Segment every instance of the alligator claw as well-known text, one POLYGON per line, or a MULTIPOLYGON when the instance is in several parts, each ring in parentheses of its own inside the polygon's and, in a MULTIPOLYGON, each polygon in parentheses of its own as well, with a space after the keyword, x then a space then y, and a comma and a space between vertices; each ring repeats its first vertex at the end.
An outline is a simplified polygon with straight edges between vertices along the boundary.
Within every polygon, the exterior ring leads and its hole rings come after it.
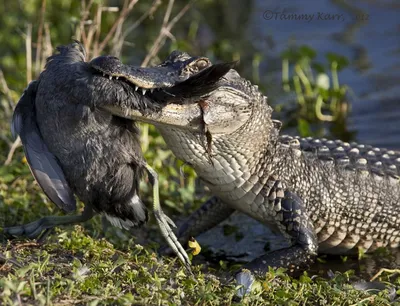
POLYGON ((242 269, 242 271, 236 274, 236 281, 238 285, 243 285, 237 290, 236 294, 238 297, 243 298, 244 296, 245 295, 250 293, 253 285, 255 281, 255 278, 249 269, 242 269))

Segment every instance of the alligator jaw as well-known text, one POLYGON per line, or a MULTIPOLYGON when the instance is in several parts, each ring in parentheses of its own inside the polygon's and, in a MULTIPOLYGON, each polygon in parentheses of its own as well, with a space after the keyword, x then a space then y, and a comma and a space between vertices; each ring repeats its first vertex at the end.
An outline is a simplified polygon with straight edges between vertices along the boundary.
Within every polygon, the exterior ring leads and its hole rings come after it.
POLYGON ((111 80, 114 78, 118 80, 120 78, 135 86, 135 91, 141 88, 143 96, 148 91, 153 92, 153 90, 172 87, 179 83, 184 81, 194 74, 212 65, 211 63, 206 57, 190 57, 186 60, 176 61, 172 63, 165 64, 166 62, 154 67, 138 67, 130 65, 124 65, 118 58, 111 56, 101 56, 90 61, 89 65, 98 72, 111 80))
POLYGON ((204 106, 208 96, 219 86, 219 80, 235 66, 235 62, 212 65, 206 57, 191 57, 187 54, 179 51, 174 51, 163 63, 156 67, 144 68, 127 65, 123 65, 118 58, 110 56, 101 56, 92 60, 89 64, 94 70, 111 80, 115 78, 127 82, 136 92, 140 86, 142 93, 156 103, 169 104, 156 112, 148 112, 144 113, 137 109, 130 107, 121 107, 117 105, 104 105, 102 108, 117 116, 158 125, 164 125, 173 126, 182 129, 200 132, 204 131, 204 106), (153 93, 154 89, 159 90, 153 93))
POLYGON ((130 108, 131 109, 122 109, 118 107, 109 105, 102 107, 106 110, 117 116, 148 123, 155 125, 168 125, 170 126, 201 133, 204 129, 203 112, 201 106, 197 103, 181 105, 177 104, 169 104, 162 108, 160 111, 152 113, 144 114, 138 110, 130 108))

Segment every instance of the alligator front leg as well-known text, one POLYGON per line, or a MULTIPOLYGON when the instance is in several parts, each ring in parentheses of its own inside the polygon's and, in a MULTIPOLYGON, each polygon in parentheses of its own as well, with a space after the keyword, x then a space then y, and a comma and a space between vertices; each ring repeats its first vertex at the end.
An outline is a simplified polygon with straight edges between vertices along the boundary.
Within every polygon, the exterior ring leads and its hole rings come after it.
MULTIPOLYGON (((199 209, 192 213, 184 223, 179 229, 178 234, 178 239, 181 244, 184 245, 191 239, 189 238, 195 237, 208 230, 214 227, 229 217, 235 210, 228 205, 223 202, 217 197, 212 197, 206 201, 199 209)), ((167 255, 171 255, 174 251, 170 248, 164 248, 159 251, 163 254, 167 255)))
POLYGON ((287 268, 289 274, 296 275, 301 271, 307 269, 314 260, 317 254, 318 246, 316 235, 312 224, 306 212, 305 205, 301 198, 292 192, 286 190, 284 193, 273 190, 271 192, 277 195, 272 202, 275 213, 279 228, 283 231, 285 235, 289 235, 292 241, 291 247, 271 252, 264 255, 243 266, 242 270, 236 275, 237 283, 244 286, 239 290, 238 295, 242 296, 250 291, 254 280, 252 273, 261 276, 267 272, 270 267, 276 268, 281 267, 287 268), (280 193, 284 197, 279 197, 280 193))
POLYGON ((182 243, 186 243, 191 237, 195 237, 208 230, 214 227, 229 217, 235 210, 226 204, 220 199, 217 197, 211 197, 197 210, 192 214, 189 217, 185 222, 180 228, 178 234, 179 241, 182 243))

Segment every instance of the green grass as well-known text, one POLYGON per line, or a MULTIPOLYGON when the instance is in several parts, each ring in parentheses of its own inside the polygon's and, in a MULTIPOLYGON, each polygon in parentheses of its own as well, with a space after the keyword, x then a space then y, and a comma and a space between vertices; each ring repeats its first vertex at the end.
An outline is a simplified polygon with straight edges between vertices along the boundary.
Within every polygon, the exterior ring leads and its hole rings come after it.
POLYGON ((152 248, 143 247, 131 241, 122 248, 117 248, 105 239, 94 239, 91 233, 77 225, 72 231, 60 230, 53 237, 55 241, 40 245, 33 243, 9 243, 6 248, 24 267, 15 270, 9 265, 5 265, 0 268, 0 300, 3 305, 27 304, 42 305, 67 305, 76 304, 89 305, 106 304, 129 305, 133 304, 144 305, 296 305, 388 305, 387 292, 372 295, 354 290, 349 284, 349 273, 337 274, 332 280, 312 279, 306 275, 296 279, 291 278, 281 271, 271 271, 257 283, 255 293, 238 302, 234 302, 235 284, 226 280, 226 272, 206 268, 201 265, 193 265, 194 276, 189 276, 175 259, 158 257, 152 248))

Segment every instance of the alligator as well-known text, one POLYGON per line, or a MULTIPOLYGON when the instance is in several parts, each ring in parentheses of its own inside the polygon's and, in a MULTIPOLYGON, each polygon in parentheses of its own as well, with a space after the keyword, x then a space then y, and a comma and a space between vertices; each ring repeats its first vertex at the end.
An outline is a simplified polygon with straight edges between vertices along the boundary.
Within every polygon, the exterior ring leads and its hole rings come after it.
POLYGON ((153 124, 163 137, 168 146, 177 157, 192 167, 213 195, 201 208, 192 214, 180 229, 178 236, 181 243, 218 224, 237 210, 242 212, 280 233, 289 241, 289 247, 264 254, 243 266, 236 274, 236 281, 244 287, 237 294, 242 295, 250 291, 256 275, 264 275, 270 267, 285 267, 290 274, 295 275, 308 268, 319 253, 334 254, 356 254, 360 248, 369 253, 380 247, 398 248, 400 243, 400 187, 399 182, 400 152, 352 142, 281 135, 281 122, 272 118, 272 109, 260 89, 232 70, 217 82, 217 89, 202 92, 200 83, 191 98, 182 98, 178 95, 159 112, 141 113, 134 109, 121 111, 117 106, 105 106, 112 114, 153 124))
POLYGON ((169 225, 175 225, 162 211, 159 203, 157 175, 145 161, 140 148, 138 129, 132 121, 111 114, 99 107, 107 105, 115 105, 121 109, 134 108, 143 113, 159 109, 163 98, 171 96, 163 91, 172 88, 178 84, 188 84, 199 80, 208 81, 212 86, 218 78, 227 72, 231 67, 211 65, 209 59, 202 57, 191 57, 181 51, 172 52, 163 63, 155 67, 145 68, 123 65, 118 58, 110 56, 102 56, 86 62, 86 53, 79 41, 66 46, 58 47, 58 53, 48 58, 45 69, 37 80, 30 83, 19 101, 14 113, 12 125, 13 135, 20 135, 31 172, 49 199, 65 212, 69 213, 76 210, 75 194, 85 205, 82 215, 58 216, 48 216, 25 225, 4 228, 4 234, 11 236, 27 236, 31 238, 43 238, 56 226, 80 223, 88 220, 98 213, 102 214, 115 226, 127 229, 143 225, 148 219, 147 210, 138 196, 139 181, 144 171, 148 172, 150 181, 153 185, 154 213, 162 233, 171 247, 190 271, 190 260, 169 225), (158 91, 157 100, 151 98, 154 91, 158 91), (113 69, 114 77, 108 74, 109 68, 113 69))

